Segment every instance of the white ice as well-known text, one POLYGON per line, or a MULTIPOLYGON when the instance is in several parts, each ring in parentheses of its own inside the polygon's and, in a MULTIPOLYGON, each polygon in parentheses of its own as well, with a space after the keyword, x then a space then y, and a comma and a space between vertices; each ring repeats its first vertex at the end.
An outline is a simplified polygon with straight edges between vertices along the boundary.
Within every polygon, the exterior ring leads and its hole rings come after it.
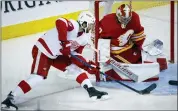
MULTIPOLYGON (((177 110, 177 95, 160 96, 146 95, 140 95, 133 92, 129 92, 117 89, 106 88, 96 87, 97 89, 102 90, 108 92, 111 97, 112 98, 106 101, 102 101, 92 102, 89 98, 87 92, 77 84, 74 80, 70 80, 66 79, 64 73, 60 72, 53 68, 51 68, 48 78, 45 81, 35 88, 25 96, 22 99, 26 100, 31 99, 26 102, 19 105, 19 109, 25 110, 29 109, 30 110, 34 110, 38 109, 43 110, 100 110, 164 110, 177 110)), ((2 63, 1 67, 2 71, 2 99, 1 101, 5 99, 7 94, 12 90, 15 89, 16 85, 23 79, 29 75, 32 61, 31 50, 36 41, 43 33, 38 33, 38 34, 7 40, 2 41, 1 59, 2 63)), ((145 28, 145 32, 147 36, 148 40, 147 41, 159 38, 164 42, 164 48, 169 58, 170 24, 170 20, 169 15, 170 9, 169 5, 165 6, 157 7, 138 12, 141 18, 141 22, 145 28)), ((177 62, 177 22, 175 22, 175 39, 176 37, 175 44, 175 56, 177 62)), ((86 49, 84 52, 84 56, 89 57, 87 58, 92 58, 92 55, 90 55, 90 50, 86 49)), ((177 17, 177 10, 175 13, 175 17, 177 17)))

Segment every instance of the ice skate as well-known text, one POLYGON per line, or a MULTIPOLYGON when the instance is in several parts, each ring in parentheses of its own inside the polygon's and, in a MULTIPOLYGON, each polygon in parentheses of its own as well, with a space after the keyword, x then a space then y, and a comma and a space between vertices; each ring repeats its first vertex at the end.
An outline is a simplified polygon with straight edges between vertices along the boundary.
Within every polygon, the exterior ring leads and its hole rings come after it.
POLYGON ((14 96, 12 94, 12 90, 8 95, 6 99, 1 103, 1 109, 4 110, 18 110, 18 108, 14 103, 14 96))
POLYGON ((89 96, 93 101, 98 100, 104 100, 109 99, 109 97, 108 93, 103 91, 99 91, 97 90, 93 87, 88 88, 87 84, 86 86, 85 84, 84 87, 87 91, 89 95, 89 96))

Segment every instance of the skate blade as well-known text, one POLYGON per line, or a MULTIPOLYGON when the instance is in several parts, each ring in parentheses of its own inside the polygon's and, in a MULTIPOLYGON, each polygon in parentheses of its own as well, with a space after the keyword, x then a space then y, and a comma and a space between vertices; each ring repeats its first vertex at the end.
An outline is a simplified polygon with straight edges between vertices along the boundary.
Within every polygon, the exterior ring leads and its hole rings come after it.
POLYGON ((96 96, 91 97, 91 100, 94 101, 104 101, 110 99, 110 96, 108 95, 103 95, 100 99, 96 98, 98 97, 96 96))
POLYGON ((2 104, 1 106, 1 110, 4 111, 10 111, 15 110, 17 109, 11 106, 9 107, 5 106, 7 105, 2 104))
POLYGON ((108 95, 103 95, 100 100, 102 100, 102 101, 110 99, 110 96, 108 95))
POLYGON ((92 96, 90 99, 93 101, 97 101, 97 96, 92 96))

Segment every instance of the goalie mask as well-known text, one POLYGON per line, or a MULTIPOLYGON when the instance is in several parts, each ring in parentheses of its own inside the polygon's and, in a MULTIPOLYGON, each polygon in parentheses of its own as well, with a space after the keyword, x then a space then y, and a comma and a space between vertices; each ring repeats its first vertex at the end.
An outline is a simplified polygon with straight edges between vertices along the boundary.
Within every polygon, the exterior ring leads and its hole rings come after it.
POLYGON ((123 28, 126 28, 127 23, 128 24, 132 17, 132 14, 130 6, 126 4, 122 4, 116 11, 116 15, 118 20, 121 24, 122 29, 123 28))
POLYGON ((80 14, 78 17, 78 21, 80 25, 84 30, 87 34, 89 31, 94 29, 95 19, 94 15, 90 12, 89 11, 85 11, 81 13, 80 14))

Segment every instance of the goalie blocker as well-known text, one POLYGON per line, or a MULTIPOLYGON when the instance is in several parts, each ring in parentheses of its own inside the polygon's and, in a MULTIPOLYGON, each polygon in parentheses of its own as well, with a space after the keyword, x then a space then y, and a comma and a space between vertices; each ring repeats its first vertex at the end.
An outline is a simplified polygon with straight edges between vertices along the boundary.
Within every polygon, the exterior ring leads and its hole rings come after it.
MULTIPOLYGON (((167 69, 167 63, 166 59, 159 48, 156 46, 159 46, 154 44, 156 40, 151 43, 152 44, 147 45, 147 50, 143 50, 145 49, 143 47, 142 54, 142 63, 132 64, 125 63, 121 63, 113 59, 113 57, 110 57, 110 39, 99 39, 98 42, 98 61, 100 64, 101 71, 105 72, 107 74, 117 80, 130 81, 140 82, 145 81, 154 81, 159 79, 159 75, 160 71, 167 69), (158 49, 160 53, 156 55, 153 55, 149 53, 151 49, 153 54, 153 50, 154 50, 156 54, 158 49)), ((100 80, 109 81, 109 79, 104 77, 105 76, 100 75, 100 80)))

